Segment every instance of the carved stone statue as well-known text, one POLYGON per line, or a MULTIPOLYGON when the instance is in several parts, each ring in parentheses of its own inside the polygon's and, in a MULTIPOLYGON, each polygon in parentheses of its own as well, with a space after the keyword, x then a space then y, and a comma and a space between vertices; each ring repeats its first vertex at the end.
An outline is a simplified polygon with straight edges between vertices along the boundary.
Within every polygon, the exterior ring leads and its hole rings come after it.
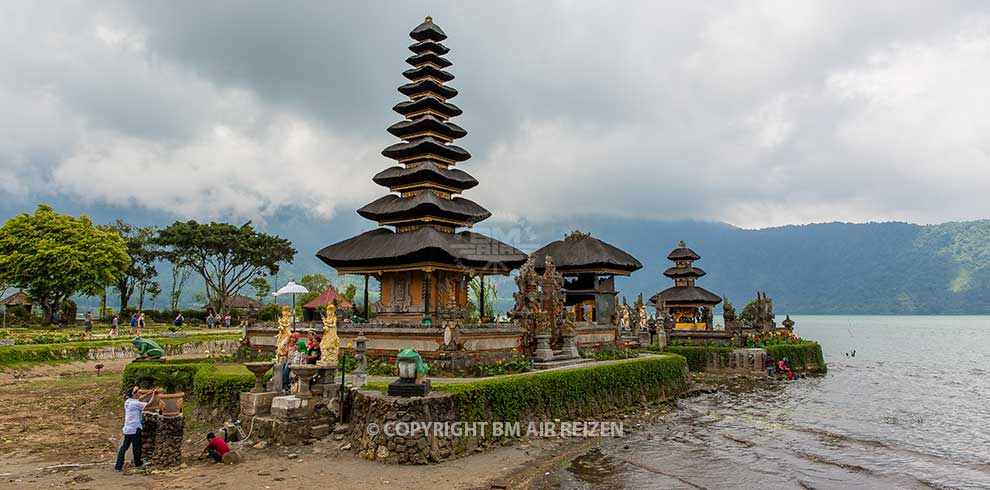
POLYGON ((620 308, 619 323, 620 328, 624 332, 629 332, 631 327, 631 323, 630 308, 626 301, 626 300, 623 296, 623 303, 620 308))
POLYGON ((573 311, 569 311, 565 316, 565 320, 563 325, 561 328, 561 336, 576 336, 575 320, 576 316, 573 311))
POLYGON ((723 315, 724 329, 730 332, 734 332, 740 329, 741 326, 736 315, 735 309, 727 297, 723 297, 723 315))
POLYGON ((276 363, 285 363, 288 361, 287 356, 287 351, 291 335, 291 317, 289 305, 284 305, 281 310, 281 314, 277 321, 278 333, 276 343, 276 363))
POLYGON ((337 334, 337 318, 335 305, 329 303, 326 307, 326 313, 323 319, 323 332, 320 344, 321 356, 317 364, 323 366, 336 366, 338 360, 340 339, 337 334))
POLYGON ((637 298, 636 302, 634 303, 635 313, 635 321, 632 328, 633 334, 635 336, 639 336, 641 332, 647 331, 648 312, 645 304, 643 301, 643 296, 641 292, 637 298))

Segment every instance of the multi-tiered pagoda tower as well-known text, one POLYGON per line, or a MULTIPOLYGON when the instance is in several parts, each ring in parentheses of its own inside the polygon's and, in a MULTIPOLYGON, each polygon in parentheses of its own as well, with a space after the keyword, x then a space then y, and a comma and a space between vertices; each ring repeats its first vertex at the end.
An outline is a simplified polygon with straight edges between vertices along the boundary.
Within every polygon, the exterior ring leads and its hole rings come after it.
POLYGON ((649 304, 657 308, 659 316, 672 318, 675 329, 687 330, 714 330, 712 308, 722 301, 720 297, 701 287, 695 285, 695 281, 706 274, 702 269, 695 267, 693 263, 701 258, 697 253, 686 246, 685 242, 681 241, 678 247, 668 254, 667 259, 674 262, 674 266, 667 269, 663 274, 674 281, 674 286, 656 294, 649 299, 649 304))
POLYGON ((361 216, 377 222, 381 227, 327 247, 316 253, 319 258, 342 274, 358 274, 377 277, 380 284, 380 299, 375 307, 378 319, 385 321, 420 321, 439 309, 454 306, 462 307, 468 303, 468 282, 472 275, 507 274, 525 261, 525 254, 513 247, 483 235, 457 229, 466 228, 489 217, 491 213, 477 203, 457 195, 479 184, 469 173, 452 167, 469 159, 471 154, 451 142, 466 135, 466 130, 448 120, 463 112, 449 101, 459 92, 446 84, 455 77, 445 69, 452 63, 443 57, 450 50, 441 43, 448 36, 428 17, 409 34, 416 42, 408 48, 414 53, 406 61, 414 67, 402 73, 410 82, 397 89, 410 98, 392 108, 406 119, 389 127, 387 131, 403 140, 386 148, 381 154, 399 163, 374 176, 374 181, 392 192, 357 210, 361 216))

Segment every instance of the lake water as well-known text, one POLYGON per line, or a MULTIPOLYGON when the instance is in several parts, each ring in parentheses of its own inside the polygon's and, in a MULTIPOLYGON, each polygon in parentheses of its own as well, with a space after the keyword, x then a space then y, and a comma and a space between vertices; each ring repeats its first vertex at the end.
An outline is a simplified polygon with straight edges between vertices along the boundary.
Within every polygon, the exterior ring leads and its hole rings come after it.
POLYGON ((869 489, 958 488, 990 490, 990 316, 912 317, 889 316, 795 316, 797 335, 821 342, 829 369, 827 376, 784 382, 745 383, 735 389, 683 400, 659 422, 620 439, 609 439, 559 472, 563 488, 595 490, 700 488, 711 489, 869 489), (855 349, 855 357, 845 355, 855 349))

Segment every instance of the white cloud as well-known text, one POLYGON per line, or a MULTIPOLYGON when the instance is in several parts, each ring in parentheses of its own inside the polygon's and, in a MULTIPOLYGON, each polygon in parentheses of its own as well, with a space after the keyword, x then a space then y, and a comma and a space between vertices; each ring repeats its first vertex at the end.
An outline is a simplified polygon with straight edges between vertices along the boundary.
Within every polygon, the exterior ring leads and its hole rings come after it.
MULTIPOLYGON (((495 6, 455 3, 429 11, 448 32, 462 124, 470 133, 463 143, 476 157, 462 166, 482 183, 465 194, 504 218, 550 219, 590 214, 723 220, 746 227, 835 220, 862 221, 896 219, 925 222, 988 217, 990 209, 981 189, 990 179, 990 81, 990 25, 977 4, 906 5, 894 1, 861 3, 741 2, 718 6, 650 2, 613 9, 505 2, 495 6)), ((166 4, 64 3, 58 15, 32 3, 9 4, 0 38, 0 108, 0 198, 26 201, 27 207, 53 193, 88 202, 164 211, 182 218, 263 218, 282 210, 303 210, 325 218, 342 209, 348 212, 385 192, 370 177, 392 163, 378 154, 392 139, 383 129, 399 118, 387 109, 397 100, 407 32, 423 14, 417 5, 283 9, 264 3, 234 9, 179 3, 166 4)))

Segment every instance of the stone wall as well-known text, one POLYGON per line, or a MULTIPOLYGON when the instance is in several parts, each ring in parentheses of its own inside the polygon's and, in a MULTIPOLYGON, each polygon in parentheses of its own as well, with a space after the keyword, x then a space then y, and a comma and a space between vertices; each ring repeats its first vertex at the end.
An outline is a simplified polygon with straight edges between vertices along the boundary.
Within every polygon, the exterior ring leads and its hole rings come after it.
POLYGON ((143 412, 142 417, 142 456, 151 462, 153 466, 160 468, 174 467, 182 464, 181 450, 184 436, 184 419, 183 415, 173 416, 165 416, 151 412, 143 412))
POLYGON ((421 431, 417 434, 398 435, 388 436, 383 429, 387 423, 398 421, 405 422, 454 422, 458 420, 455 395, 434 392, 425 397, 402 398, 388 396, 377 392, 353 390, 352 418, 349 422, 349 436, 353 449, 363 458, 391 464, 423 464, 441 461, 473 450, 481 444, 481 437, 457 436, 429 433, 421 431), (380 429, 375 435, 369 434, 369 425, 380 429))
MULTIPOLYGON (((166 356, 202 354, 206 352, 217 353, 224 351, 230 354, 236 353, 240 342, 236 339, 225 339, 223 340, 193 341, 195 343, 175 344, 166 344, 162 346, 166 356)), ((90 360, 133 359, 136 354, 131 344, 90 349, 86 357, 90 360)))

